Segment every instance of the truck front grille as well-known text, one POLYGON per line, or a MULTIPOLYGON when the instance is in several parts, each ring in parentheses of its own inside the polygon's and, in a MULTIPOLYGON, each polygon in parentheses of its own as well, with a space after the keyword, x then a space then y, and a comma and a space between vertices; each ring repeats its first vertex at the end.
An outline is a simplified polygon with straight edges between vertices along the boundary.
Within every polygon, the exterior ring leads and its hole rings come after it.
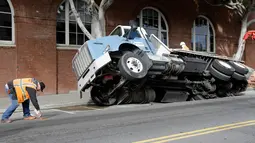
POLYGON ((87 43, 85 42, 79 49, 75 55, 72 61, 72 68, 74 72, 77 79, 78 80, 83 74, 91 63, 92 62, 92 58, 88 49, 87 43))

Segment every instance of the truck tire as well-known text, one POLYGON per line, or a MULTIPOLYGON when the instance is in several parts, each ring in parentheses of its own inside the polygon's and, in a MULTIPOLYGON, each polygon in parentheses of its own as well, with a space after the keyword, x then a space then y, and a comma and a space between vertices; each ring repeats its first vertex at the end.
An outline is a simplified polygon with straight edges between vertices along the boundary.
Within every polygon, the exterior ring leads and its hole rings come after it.
POLYGON ((102 92, 99 92, 102 90, 98 87, 94 87, 96 86, 92 87, 91 91, 90 92, 92 101, 97 105, 100 106, 108 106, 115 105, 117 101, 117 99, 113 96, 112 98, 104 99, 102 95, 102 92))
POLYGON ((154 102, 156 98, 156 94, 154 90, 152 88, 146 87, 145 90, 145 94, 147 98, 147 101, 145 102, 150 102, 148 103, 153 102, 154 102))
POLYGON ((145 91, 142 89, 141 89, 131 92, 132 98, 132 103, 137 103, 141 104, 145 102, 143 101, 147 99, 146 98, 145 91))
POLYGON ((215 59, 212 64, 212 67, 218 71, 224 74, 224 75, 231 76, 232 76, 235 71, 235 70, 231 65, 226 62, 221 60, 215 59))
POLYGON ((126 90, 121 90, 121 91, 118 96, 117 99, 117 104, 116 102, 117 105, 122 104, 128 104, 132 102, 132 96, 128 93, 130 92, 126 92, 126 90))
POLYGON ((166 93, 166 90, 163 88, 153 88, 154 92, 155 90, 156 97, 154 101, 155 102, 161 102, 164 97, 166 93))
POLYGON ((242 64, 237 62, 231 61, 227 62, 235 69, 235 72, 239 73, 237 74, 245 75, 249 72, 248 68, 247 68, 242 64))
POLYGON ((236 72, 234 72, 234 74, 232 76, 233 79, 240 81, 246 80, 246 77, 243 75, 236 72))
POLYGON ((128 80, 134 80, 144 78, 147 74, 148 70, 146 62, 138 55, 132 52, 126 51, 122 56, 119 61, 118 63, 118 67, 120 71, 120 74, 128 80))
POLYGON ((231 77, 232 76, 229 76, 225 74, 222 73, 214 68, 212 64, 209 68, 209 70, 211 74, 212 75, 216 78, 223 81, 229 81, 231 77))

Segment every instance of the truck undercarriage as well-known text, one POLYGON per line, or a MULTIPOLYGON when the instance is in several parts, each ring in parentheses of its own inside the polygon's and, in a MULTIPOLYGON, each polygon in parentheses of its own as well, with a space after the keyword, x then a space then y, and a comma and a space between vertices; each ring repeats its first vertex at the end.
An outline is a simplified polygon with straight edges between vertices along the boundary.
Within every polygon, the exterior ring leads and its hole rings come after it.
MULTIPOLYGON (((209 99, 230 96, 235 96, 240 92, 245 90, 248 84, 245 76, 248 72, 247 68, 240 64, 239 67, 243 66, 243 69, 239 68, 233 61, 227 61, 227 62, 237 66, 234 67, 238 69, 240 73, 236 73, 236 69, 226 67, 224 67, 225 62, 217 58, 195 55, 178 52, 179 53, 177 58, 176 54, 165 56, 170 58, 172 62, 169 65, 169 62, 153 61, 151 66, 146 74, 140 74, 139 69, 139 64, 142 64, 141 59, 123 58, 122 59, 126 59, 126 70, 125 65, 121 65, 121 58, 121 54, 112 54, 110 58, 115 59, 101 70, 97 71, 95 80, 86 86, 91 86, 91 97, 95 104, 100 105, 107 105, 105 106, 120 104, 138 103, 140 104, 152 102, 173 102, 177 100, 185 100, 183 101, 209 99), (132 70, 138 72, 141 77, 136 76, 138 75, 128 73, 128 70, 132 70), (235 73, 240 76, 235 77, 235 73)), ((125 55, 136 55, 129 51, 124 51, 125 55)))
MULTIPOLYGON (((92 60, 93 51, 89 52, 90 48, 86 42, 76 55, 73 61, 73 68, 78 78, 78 86, 81 92, 90 89, 91 98, 96 105, 106 106, 135 103, 142 104, 152 102, 168 102, 198 100, 220 98, 230 96, 238 96, 240 92, 245 91, 248 84, 247 80, 248 68, 242 63, 229 58, 212 54, 189 51, 178 49, 158 55, 152 53, 142 49, 136 45, 124 43, 116 50, 109 50, 110 45, 106 47, 103 52, 104 54, 92 60)), ((93 42, 98 44, 100 42, 93 42)))

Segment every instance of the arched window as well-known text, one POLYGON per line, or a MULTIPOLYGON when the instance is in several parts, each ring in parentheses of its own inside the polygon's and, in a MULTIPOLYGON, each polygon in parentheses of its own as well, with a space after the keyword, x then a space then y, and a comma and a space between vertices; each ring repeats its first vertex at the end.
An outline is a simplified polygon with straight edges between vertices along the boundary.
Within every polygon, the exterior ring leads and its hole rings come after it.
MULTIPOLYGON (((62 2, 62 3, 59 7, 57 13, 57 25, 56 30, 57 32, 56 36, 56 40, 58 45, 63 46, 81 45, 86 41, 88 40, 87 36, 83 33, 78 24, 76 21, 75 17, 71 10, 71 7, 68 0, 66 0, 62 2)), ((80 16, 82 22, 89 32, 91 32, 91 16, 87 9, 84 1, 82 0, 73 0, 75 5, 75 7, 80 16)))
POLYGON ((198 16, 195 20, 193 24, 192 33, 192 49, 195 51, 207 52, 211 52, 211 53, 215 52, 215 31, 213 26, 210 20, 207 18, 203 16, 198 16))
POLYGON ((161 41, 167 45, 168 45, 169 38, 168 37, 168 25, 165 18, 162 13, 158 10, 152 7, 147 7, 143 9, 138 17, 138 21, 140 26, 141 26, 147 31, 149 35, 152 34, 153 34, 158 37, 161 41))
POLYGON ((0 35, 0 43, 3 44, 14 44, 14 22, 13 18, 14 16, 14 12, 13 7, 10 0, 1 0, 0 3, 0 35))

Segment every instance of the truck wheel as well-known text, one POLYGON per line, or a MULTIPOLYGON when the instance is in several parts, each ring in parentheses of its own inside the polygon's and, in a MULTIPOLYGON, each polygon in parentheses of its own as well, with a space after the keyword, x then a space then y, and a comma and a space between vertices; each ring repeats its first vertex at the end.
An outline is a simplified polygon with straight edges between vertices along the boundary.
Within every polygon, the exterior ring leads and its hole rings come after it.
POLYGON ((130 93, 125 91, 127 90, 121 90, 121 91, 118 96, 117 99, 117 104, 116 102, 117 105, 122 104, 128 104, 132 102, 132 98, 131 94, 128 94, 130 93))
POLYGON ((146 98, 145 91, 142 89, 141 89, 131 92, 132 98, 132 103, 136 103, 140 104, 144 103, 144 101, 146 98))
POLYGON ((224 75, 231 76, 232 76, 235 71, 235 70, 231 65, 226 62, 221 60, 215 59, 212 64, 212 67, 218 71, 224 74, 224 75))
POLYGON ((231 77, 231 76, 226 75, 217 70, 211 65, 209 68, 210 73, 216 78, 223 81, 229 81, 231 77))
POLYGON ((244 81, 241 81, 237 83, 235 83, 235 86, 234 84, 236 90, 235 91, 236 93, 240 92, 239 93, 247 90, 248 86, 248 81, 246 80, 242 80, 244 81))
POLYGON ((221 83, 217 84, 217 88, 216 93, 218 97, 227 97, 229 92, 230 92, 233 87, 233 86, 232 82, 224 82, 226 83, 221 83))
POLYGON ((242 64, 237 62, 231 61, 227 62, 236 70, 234 71, 242 75, 246 75, 249 71, 248 68, 247 68, 242 64))
POLYGON ((154 88, 155 94, 156 92, 156 97, 154 101, 155 102, 161 102, 164 97, 166 93, 166 90, 163 88, 154 88))
POLYGON ((191 98, 194 100, 204 100, 205 98, 203 96, 199 95, 195 95, 195 96, 191 98))
POLYGON ((246 77, 245 76, 240 74, 236 72, 234 72, 234 74, 232 76, 233 79, 240 81, 246 80, 246 77))
POLYGON ((107 98, 104 98, 104 94, 108 93, 104 91, 103 90, 103 89, 99 87, 92 87, 90 94, 91 94, 91 98, 94 103, 99 106, 110 106, 116 104, 117 98, 116 100, 116 96, 114 96, 110 98, 111 97, 107 98))
POLYGON ((152 88, 146 87, 145 90, 145 94, 148 100, 146 101, 149 102, 154 102, 156 98, 156 94, 154 90, 152 88))
POLYGON ((123 56, 120 59, 118 63, 119 71, 120 69, 120 74, 128 80, 132 80, 144 78, 147 74, 148 71, 146 70, 148 69, 145 61, 143 61, 141 57, 138 55, 134 53, 127 51, 129 52, 125 52, 123 56))

